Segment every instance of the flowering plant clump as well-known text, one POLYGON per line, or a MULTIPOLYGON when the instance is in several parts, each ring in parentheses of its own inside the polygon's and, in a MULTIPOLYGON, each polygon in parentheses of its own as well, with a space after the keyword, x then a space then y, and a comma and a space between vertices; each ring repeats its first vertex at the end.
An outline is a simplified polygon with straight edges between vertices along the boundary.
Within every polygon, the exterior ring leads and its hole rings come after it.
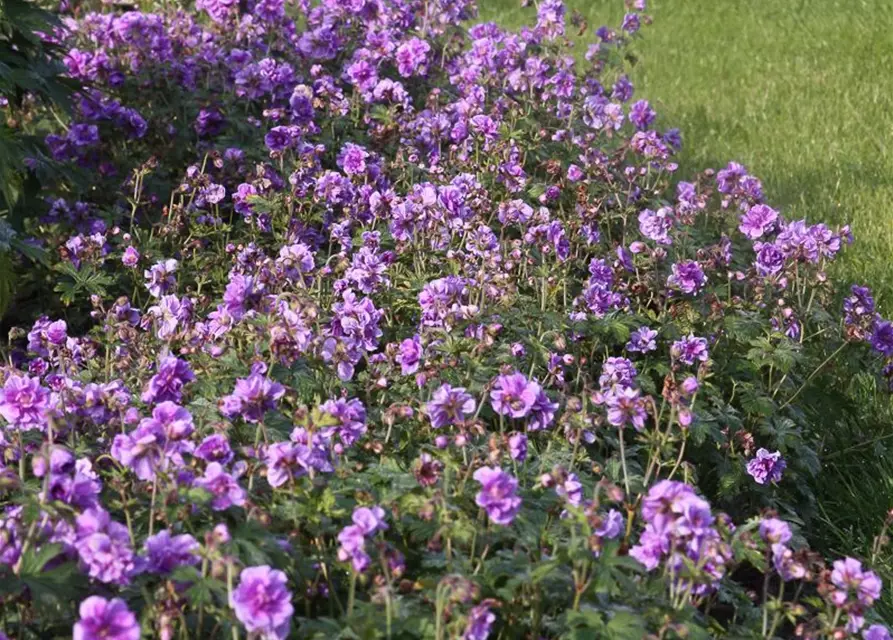
MULTIPOLYGON (((764 201, 760 181, 736 163, 681 180, 674 158, 681 134, 655 128, 656 114, 624 74, 625 49, 648 19, 643 0, 632 2, 620 29, 601 27, 580 59, 570 56, 575 21, 559 0, 542 0, 518 33, 475 21, 471 0, 198 1, 193 8, 165 2, 149 12, 78 3, 47 39, 66 47, 68 75, 81 83, 70 122, 55 122, 33 104, 30 122, 44 128, 46 152, 29 160, 46 181, 44 213, 28 227, 29 244, 44 251, 55 288, 40 316, 10 332, 0 379, 2 628, 11 637, 139 638, 502 638, 891 637, 873 610, 883 586, 867 562, 851 557, 826 561, 809 547, 810 481, 820 469, 828 391, 853 362, 889 377, 869 356, 893 362, 893 325, 877 315, 869 290, 838 291, 825 271, 852 236, 814 221, 790 221, 764 201)), ((33 288, 48 280, 42 267, 30 273, 33 288)))

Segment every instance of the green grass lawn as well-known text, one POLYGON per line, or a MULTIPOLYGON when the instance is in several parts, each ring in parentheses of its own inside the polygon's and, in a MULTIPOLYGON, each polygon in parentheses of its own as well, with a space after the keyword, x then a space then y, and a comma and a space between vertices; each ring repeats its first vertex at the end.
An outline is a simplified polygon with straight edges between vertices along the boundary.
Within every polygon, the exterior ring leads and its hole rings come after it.
MULTIPOLYGON (((875 289, 882 312, 893 313, 893 93, 893 2, 884 0, 649 0, 649 13, 655 18, 633 47, 640 60, 630 73, 639 97, 648 98, 659 113, 663 127, 680 127, 684 141, 681 176, 709 167, 720 168, 730 160, 737 160, 762 179, 768 202, 792 218, 851 224, 857 241, 835 268, 835 276, 843 281, 865 283, 875 289)), ((848 425, 829 425, 839 449, 826 453, 817 487, 820 512, 824 514, 824 530, 816 533, 829 555, 853 553, 870 558, 872 541, 893 501, 893 413, 888 395, 878 392, 869 373, 854 385, 853 394, 866 409, 848 425)), ((513 27, 533 21, 534 9, 521 9, 517 0, 480 0, 481 18, 513 27)), ((604 23, 617 27, 624 11, 621 0, 567 0, 570 7, 582 12, 593 30, 604 23)), ((874 559, 889 586, 893 576, 893 548, 874 559)), ((893 621, 893 598, 886 588, 883 614, 893 621)))

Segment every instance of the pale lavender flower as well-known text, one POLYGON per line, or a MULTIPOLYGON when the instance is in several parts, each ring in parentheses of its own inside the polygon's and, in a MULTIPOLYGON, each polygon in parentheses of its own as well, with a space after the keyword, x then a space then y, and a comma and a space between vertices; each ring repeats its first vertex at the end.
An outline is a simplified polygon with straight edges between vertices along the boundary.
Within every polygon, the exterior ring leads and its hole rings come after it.
POLYGON ((539 396, 541 388, 536 382, 530 381, 521 373, 498 376, 490 394, 492 407, 498 414, 507 415, 513 418, 523 418, 531 411, 539 396))
POLYGON ((870 607, 880 596, 882 588, 882 581, 873 571, 863 570, 861 562, 853 558, 848 557, 834 562, 831 574, 831 582, 838 588, 832 595, 832 601, 837 606, 843 606, 851 592, 863 606, 870 607))
POLYGON ((709 359, 709 351, 706 339, 690 335, 672 343, 670 354, 674 360, 690 366, 694 364, 698 361, 705 362, 709 359))
POLYGON ((510 524, 520 509, 522 501, 516 494, 518 482, 514 476, 495 467, 483 467, 474 472, 473 478, 483 486, 476 496, 476 504, 485 510, 490 520, 496 524, 505 526, 510 524))
POLYGON ((576 473, 569 473, 562 483, 556 485, 555 490, 558 495, 564 499, 572 506, 577 507, 582 503, 583 491, 583 487, 576 473))
POLYGON ((491 611, 487 604, 481 604, 471 609, 468 616, 467 625, 461 640, 485 640, 489 637, 492 626, 497 617, 491 611))
POLYGON ((461 387, 453 387, 448 384, 442 384, 434 393, 426 408, 434 428, 440 428, 462 422, 475 411, 476 405, 474 398, 461 387))
POLYGON ((388 530, 388 526, 385 522, 385 511, 380 506, 376 505, 372 507, 360 507, 355 509, 352 515, 352 522, 362 530, 364 536, 371 536, 380 531, 388 530))
POLYGON ((618 387, 605 394, 605 402, 608 409, 607 416, 608 423, 621 428, 631 423, 638 432, 644 429, 647 413, 645 401, 640 396, 639 390, 629 387, 618 387))
POLYGON ((285 389, 282 385, 267 378, 260 372, 254 372, 247 378, 243 378, 236 381, 233 394, 223 397, 220 404, 220 410, 226 417, 233 418, 239 414, 247 422, 256 423, 261 421, 267 411, 275 410, 277 401, 285 394, 285 389))
POLYGON ((423 350, 421 344, 421 339, 417 334, 411 338, 407 338, 400 343, 397 360, 401 367, 401 374, 405 376, 415 373, 419 368, 420 363, 423 356, 423 350))
POLYGON ((758 204, 749 208, 747 212, 741 215, 740 220, 739 230, 751 240, 755 240, 772 231, 778 218, 778 212, 764 204, 758 204))
POLYGON ((427 71, 427 56, 431 49, 430 45, 426 42, 418 38, 412 38, 399 45, 395 53, 395 58, 400 75, 404 77, 409 77, 413 75, 424 75, 427 71))
POLYGON ((878 624, 873 624, 863 631, 863 640, 893 640, 893 637, 885 626, 878 624))
POLYGON ((124 600, 117 598, 109 600, 99 596, 90 596, 80 603, 79 610, 80 619, 73 625, 73 640, 139 640, 141 635, 140 625, 136 617, 128 608, 124 600))
POLYGON ((167 259, 156 264, 144 272, 144 276, 147 281, 146 286, 149 292, 153 297, 158 298, 170 292, 176 285, 176 280, 173 274, 177 271, 179 262, 173 259, 167 259))
POLYGON ((527 458, 528 442, 527 436, 522 433, 514 433, 509 438, 509 450, 511 458, 516 461, 522 462, 527 458))
POLYGON ((668 287, 688 295, 695 295, 705 286, 707 279, 703 271, 697 262, 693 261, 686 261, 672 264, 672 274, 668 277, 667 282, 668 287))
POLYGON ((47 422, 47 415, 50 409, 50 395, 48 390, 41 385, 39 380, 25 375, 11 374, 7 379, 0 393, 0 415, 13 427, 22 431, 37 429, 41 430, 45 429, 47 422))
POLYGON ((232 506, 243 506, 246 501, 246 491, 240 487, 236 479, 224 469, 219 462, 211 462, 207 467, 204 475, 196 479, 195 484, 212 494, 211 507, 216 511, 224 510, 232 506))
POLYGON ((625 529, 625 518, 617 509, 612 509, 605 514, 600 525, 594 533, 601 538, 606 539, 615 539, 621 536, 625 529))
POLYGON ((148 564, 148 570, 153 573, 167 575, 180 566, 196 565, 200 560, 198 555, 199 543, 190 534, 183 534, 172 536, 169 530, 165 529, 146 539, 146 553, 148 564))
POLYGON ((129 584, 130 576, 136 571, 136 557, 131 546, 129 533, 127 527, 111 520, 109 514, 100 507, 86 510, 75 519, 76 539, 74 545, 83 566, 90 577, 104 583, 123 585, 129 584))
POLYGON ((288 636, 294 608, 291 602, 292 595, 287 586, 287 578, 284 572, 264 565, 245 568, 239 575, 239 583, 230 596, 230 606, 234 611, 237 618, 245 627, 248 632, 268 640, 283 640, 288 636))
POLYGON ((640 232, 647 238, 663 245, 672 245, 672 240, 669 234, 673 227, 674 221, 673 215, 674 215, 673 209, 669 207, 661 207, 657 212, 647 209, 641 212, 638 217, 640 232))
POLYGON ((646 326, 643 326, 631 333, 629 341, 626 346, 627 351, 633 352, 646 353, 656 350, 656 343, 655 338, 659 335, 657 331, 653 330, 646 326))
POLYGON ((792 533, 789 525, 782 520, 775 518, 765 518, 760 522, 759 529, 759 533, 761 538, 770 545, 777 544, 785 544, 792 538, 792 533))

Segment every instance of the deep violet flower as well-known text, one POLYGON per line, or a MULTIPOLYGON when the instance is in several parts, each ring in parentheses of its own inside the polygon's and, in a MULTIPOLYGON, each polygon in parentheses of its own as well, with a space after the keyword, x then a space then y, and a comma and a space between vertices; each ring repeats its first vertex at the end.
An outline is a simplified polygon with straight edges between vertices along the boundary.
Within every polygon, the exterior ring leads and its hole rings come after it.
POLYGON ((778 451, 771 453, 764 448, 760 448, 757 452, 756 457, 750 460, 746 465, 747 473, 753 477, 755 482, 762 485, 768 482, 775 483, 779 482, 786 467, 786 462, 778 451))

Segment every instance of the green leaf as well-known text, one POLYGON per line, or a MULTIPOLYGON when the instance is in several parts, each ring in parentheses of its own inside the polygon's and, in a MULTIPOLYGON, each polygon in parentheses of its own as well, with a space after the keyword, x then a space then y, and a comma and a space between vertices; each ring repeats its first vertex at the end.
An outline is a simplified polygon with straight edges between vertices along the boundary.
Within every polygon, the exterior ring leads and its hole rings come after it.
POLYGON ((647 636, 647 627, 644 620, 638 616, 630 612, 620 611, 611 618, 607 625, 607 633, 610 638, 618 640, 639 640, 647 636))

